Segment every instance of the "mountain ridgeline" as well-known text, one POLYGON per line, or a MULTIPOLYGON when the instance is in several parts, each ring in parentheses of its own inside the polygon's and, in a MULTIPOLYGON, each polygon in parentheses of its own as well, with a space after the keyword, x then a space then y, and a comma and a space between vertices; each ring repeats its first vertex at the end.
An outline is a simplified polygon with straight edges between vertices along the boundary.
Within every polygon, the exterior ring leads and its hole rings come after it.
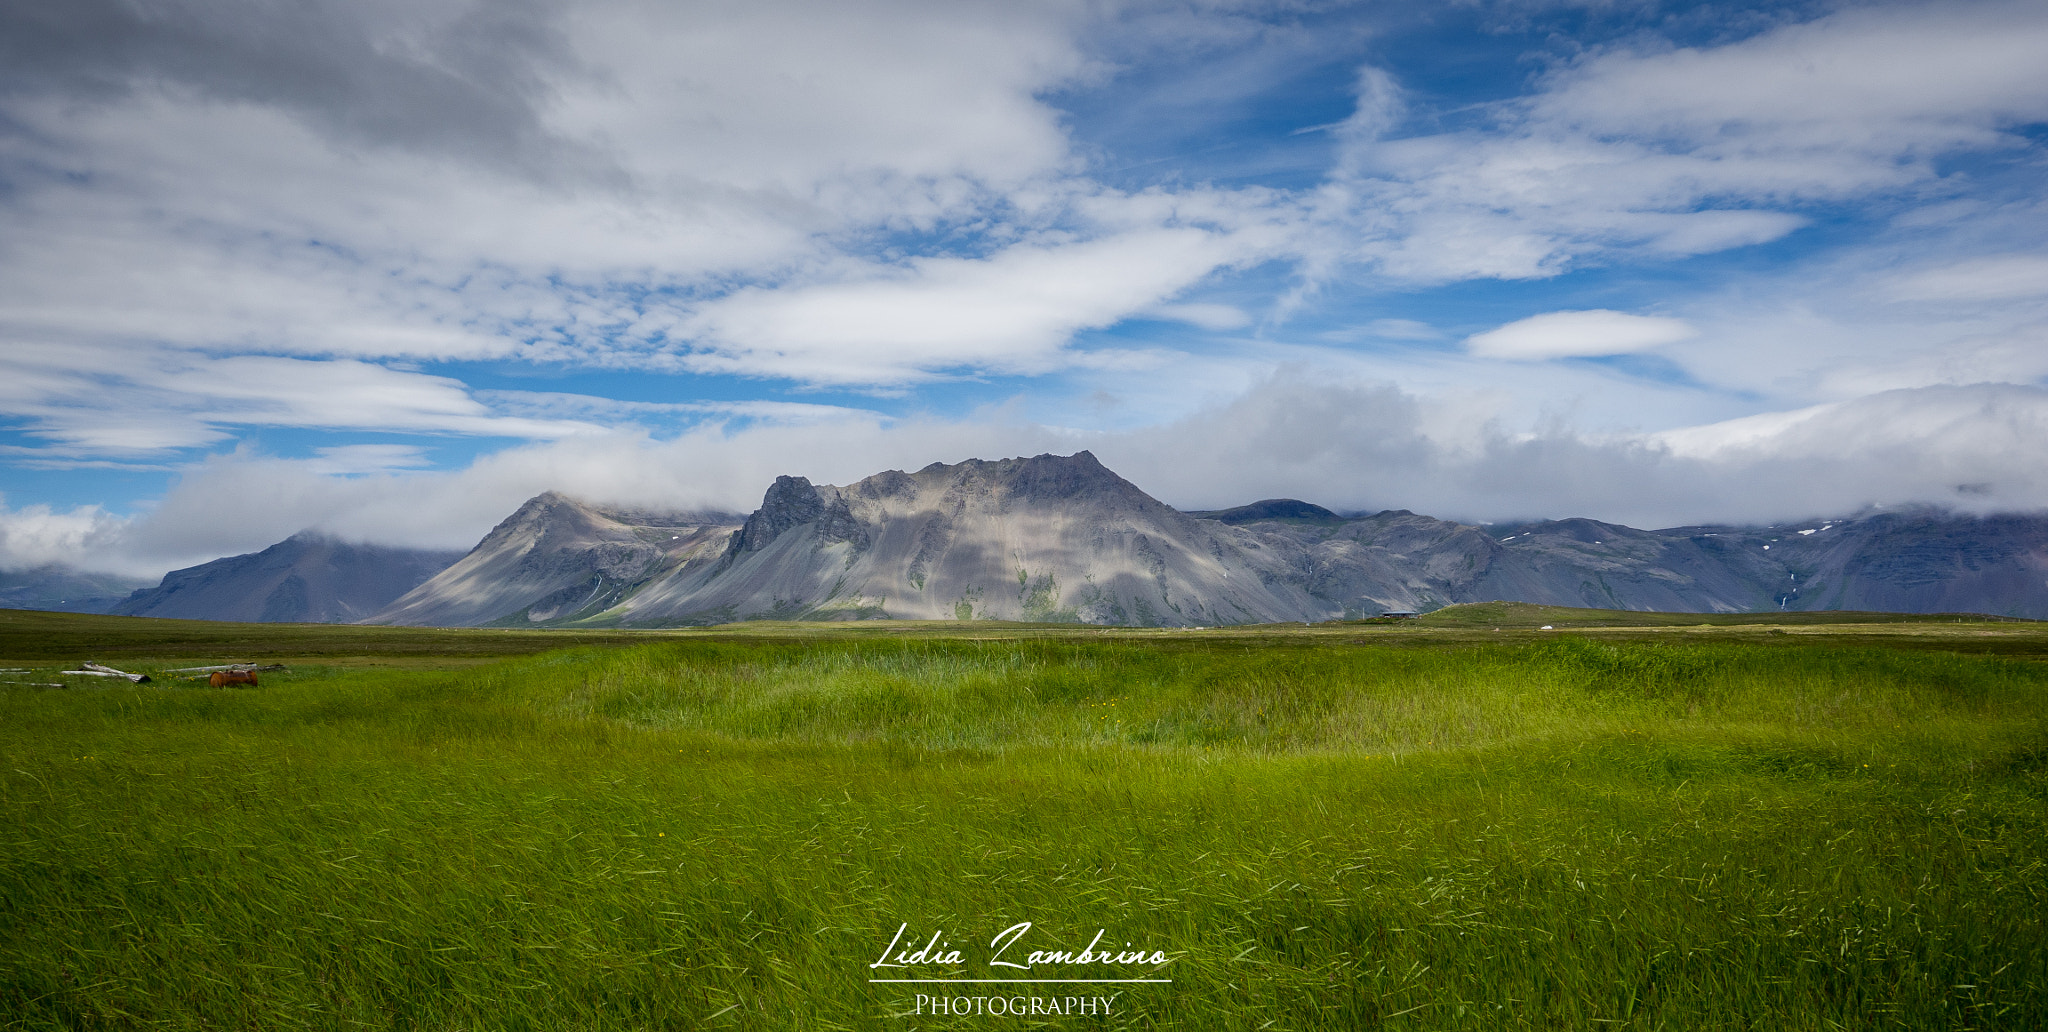
POLYGON ((1296 499, 1270 499, 1214 512, 1180 512, 1154 499, 1083 452, 888 471, 842 487, 779 476, 753 514, 602 507, 549 491, 529 500, 466 554, 351 544, 309 532, 263 550, 169 573, 158 586, 119 596, 134 583, 52 567, 0 576, 0 605, 234 621, 362 622, 433 626, 683 626, 760 619, 1010 620, 1180 626, 1355 618, 1497 599, 1574 607, 1713 613, 1832 610, 1961 612, 2048 619, 2048 515, 1970 516, 1918 508, 1768 527, 1706 526, 1647 531, 1582 519, 1477 527, 1396 510, 1351 517, 1296 499))
POLYGON ((2048 617, 2048 517, 1971 517, 1918 509, 1776 527, 1690 527, 1649 532, 1580 518, 1484 528, 1396 510, 1352 518, 1290 498, 1188 514, 1164 505, 1083 452, 888 471, 841 488, 780 476, 751 515, 711 512, 667 513, 597 508, 551 492, 529 501, 464 557, 377 612, 368 622, 454 626, 697 625, 756 619, 988 619, 1177 626, 1353 618, 1496 599, 1581 607, 1713 613, 1855 609, 2048 617))

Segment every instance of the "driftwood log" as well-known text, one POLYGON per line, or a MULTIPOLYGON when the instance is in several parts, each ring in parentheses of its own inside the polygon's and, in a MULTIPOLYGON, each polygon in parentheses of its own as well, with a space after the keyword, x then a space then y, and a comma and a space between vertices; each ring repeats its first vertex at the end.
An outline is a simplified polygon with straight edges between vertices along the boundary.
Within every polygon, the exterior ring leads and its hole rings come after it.
POLYGON ((123 677, 135 683, 149 683, 150 679, 147 675, 127 672, 94 662, 87 662, 83 664, 85 669, 106 675, 123 677))
POLYGON ((83 664, 84 669, 59 671, 63 674, 73 676, 117 677, 139 684, 151 682, 148 675, 131 673, 91 662, 83 664))

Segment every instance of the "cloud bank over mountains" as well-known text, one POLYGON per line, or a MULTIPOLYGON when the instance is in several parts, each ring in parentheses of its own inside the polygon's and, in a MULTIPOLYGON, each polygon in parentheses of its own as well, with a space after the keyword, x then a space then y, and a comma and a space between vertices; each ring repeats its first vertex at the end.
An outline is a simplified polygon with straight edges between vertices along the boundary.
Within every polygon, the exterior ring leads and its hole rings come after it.
POLYGON ((143 576, 260 547, 310 527, 350 540, 468 549, 520 502, 546 489, 612 505, 750 510, 759 504, 766 469, 844 484, 886 468, 913 470, 932 462, 1089 449, 1146 491, 1183 509, 1214 509, 1259 498, 1303 495, 1338 510, 1404 509, 1472 522, 1507 512, 1531 519, 1587 515, 1642 528, 1851 514, 1870 505, 1933 501, 1964 512, 2048 509, 2048 470, 2008 460, 2048 434, 2048 389, 1985 385, 1892 392, 1791 414, 1743 419, 1646 438, 1591 440, 1573 434, 1525 435, 1469 430, 1453 411, 1390 386, 1323 382, 1294 369, 1216 407, 1164 425, 1110 434, 1060 431, 992 412, 965 422, 891 422, 858 415, 724 432, 713 426, 662 440, 643 434, 612 434, 507 448, 454 472, 385 470, 335 477, 304 462, 249 456, 219 458, 186 475, 151 512, 124 520, 92 507, 65 513, 34 506, 5 510, 0 548, 18 566, 58 560, 143 576))
POLYGON ((29 0, 0 13, 0 567, 59 561, 144 573, 262 546, 308 526, 378 543, 465 548, 517 501, 548 488, 606 501, 746 507, 778 472, 842 483, 883 468, 1084 448, 1167 502, 1198 509, 1287 494, 1342 508, 1402 507, 1470 520, 1582 514, 1637 525, 1803 517, 1920 500, 1981 510, 2048 507, 2048 217, 2041 187, 2048 105, 2048 9, 2024 3, 1556 7, 1025 2, 313 4, 29 0))

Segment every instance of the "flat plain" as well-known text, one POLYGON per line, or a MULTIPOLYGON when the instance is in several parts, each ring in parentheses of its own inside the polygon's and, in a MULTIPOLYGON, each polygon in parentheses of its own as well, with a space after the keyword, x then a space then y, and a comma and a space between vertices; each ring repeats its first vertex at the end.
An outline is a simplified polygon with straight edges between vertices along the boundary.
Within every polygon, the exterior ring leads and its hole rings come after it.
POLYGON ((2048 625, 1957 616, 1628 614, 1498 604, 1452 608, 1415 621, 1175 630, 977 623, 754 624, 680 631, 534 632, 195 623, 0 612, 0 856, 0 1028, 881 1029, 1004 1027, 1271 1029, 2040 1029, 2048 1016, 2048 625), (1027 920, 1029 949, 1164 952, 1167 964, 989 966, 992 938, 1027 920), (1073 997, 1112 997, 1108 1014, 933 1016, 917 997, 1073 997), (253 688, 212 688, 175 668, 238 661, 286 664, 253 688), (936 933, 959 960, 894 969, 873 966, 900 928, 907 951, 936 933), (152 676, 148 684, 61 674, 89 659, 152 676), (965 978, 1165 978, 1143 983, 968 983, 965 978))

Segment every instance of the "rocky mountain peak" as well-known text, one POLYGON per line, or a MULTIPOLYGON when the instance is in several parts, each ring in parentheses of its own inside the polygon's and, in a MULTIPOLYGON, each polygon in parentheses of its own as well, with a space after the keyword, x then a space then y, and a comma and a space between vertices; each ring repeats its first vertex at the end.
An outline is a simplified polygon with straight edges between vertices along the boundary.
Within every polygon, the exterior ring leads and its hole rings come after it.
POLYGON ((1086 496, 1101 496, 1106 493, 1149 498, 1138 488, 1102 465, 1091 452, 1083 450, 1066 457, 1044 454, 1027 459, 1010 460, 1015 464, 1006 473, 1006 488, 1011 497, 1037 502, 1054 502, 1086 496))
POLYGON ((488 541, 528 528, 546 525, 554 520, 559 510, 568 507, 580 510, 582 506, 573 499, 556 491, 550 490, 530 498, 489 532, 483 540, 488 541))
POLYGON ((767 547, 774 539, 790 529, 818 520, 825 514, 826 504, 816 488, 805 476, 779 476, 765 493, 761 507, 748 517, 739 534, 735 536, 729 549, 729 554, 757 552, 767 547))
POLYGON ((1000 500, 1030 503, 1059 503, 1081 498, 1143 502, 1165 508, 1137 487, 1103 466, 1091 452, 1083 450, 1066 457, 1052 454, 994 460, 969 459, 956 464, 932 463, 912 476, 893 471, 870 478, 855 487, 864 497, 882 497, 913 492, 916 482, 943 484, 948 490, 968 494, 986 492, 1000 500))
POLYGON ((784 533, 806 524, 817 524, 821 540, 848 541, 864 549, 870 539, 866 528, 854 517, 843 493, 834 487, 821 491, 803 476, 778 476, 765 494, 761 507, 748 517, 740 532, 734 536, 727 552, 728 558, 762 550, 784 533))

